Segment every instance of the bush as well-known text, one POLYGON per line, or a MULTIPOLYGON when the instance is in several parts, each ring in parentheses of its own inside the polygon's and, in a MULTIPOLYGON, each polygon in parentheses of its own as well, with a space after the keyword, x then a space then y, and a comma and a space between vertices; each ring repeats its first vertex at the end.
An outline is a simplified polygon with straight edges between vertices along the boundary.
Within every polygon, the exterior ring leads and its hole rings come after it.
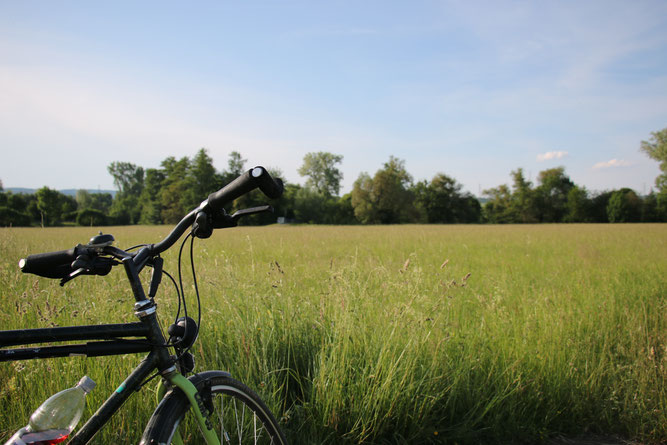
POLYGON ((103 226, 107 224, 107 216, 102 212, 98 210, 92 209, 86 209, 79 212, 76 218, 77 224, 81 226, 103 226))
POLYGON ((4 206, 0 206, 0 226, 6 227, 11 226, 31 226, 30 216, 26 214, 4 206))

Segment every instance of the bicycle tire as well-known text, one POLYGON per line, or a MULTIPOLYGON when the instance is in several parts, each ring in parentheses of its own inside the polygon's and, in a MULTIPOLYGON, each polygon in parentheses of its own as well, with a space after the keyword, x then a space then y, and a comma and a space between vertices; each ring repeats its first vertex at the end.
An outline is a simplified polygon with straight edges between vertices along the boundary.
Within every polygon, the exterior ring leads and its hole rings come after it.
MULTIPOLYGON (((263 444, 286 445, 287 441, 274 416, 257 394, 241 382, 221 374, 193 380, 203 398, 210 396, 215 410, 209 417, 222 444, 263 444)), ((156 409, 145 430, 141 444, 152 445, 171 444, 176 431, 179 432, 184 444, 206 444, 191 416, 186 416, 191 404, 180 390, 171 390, 156 409)))

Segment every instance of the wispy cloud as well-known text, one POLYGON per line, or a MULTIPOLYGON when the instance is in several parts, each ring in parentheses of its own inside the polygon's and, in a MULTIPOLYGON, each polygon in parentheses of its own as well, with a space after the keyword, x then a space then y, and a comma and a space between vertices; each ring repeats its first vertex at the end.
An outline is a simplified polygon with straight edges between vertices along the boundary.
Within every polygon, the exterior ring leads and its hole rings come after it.
POLYGON ((634 165, 630 162, 625 160, 614 159, 610 160, 596 163, 593 167, 593 169, 602 169, 618 167, 628 167, 634 165))
POLYGON ((567 156, 568 155, 568 151, 549 151, 551 152, 542 153, 537 156, 537 160, 541 162, 556 159, 561 159, 567 156))

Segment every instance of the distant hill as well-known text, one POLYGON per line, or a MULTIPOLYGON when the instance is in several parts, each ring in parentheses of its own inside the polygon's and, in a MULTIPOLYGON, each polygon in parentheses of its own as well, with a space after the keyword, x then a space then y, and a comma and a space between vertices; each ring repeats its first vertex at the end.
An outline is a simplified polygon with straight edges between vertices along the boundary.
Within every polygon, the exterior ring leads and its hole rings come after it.
MULTIPOLYGON (((10 191, 16 194, 34 194, 37 189, 24 188, 14 187, 4 188, 5 191, 10 191)), ((90 189, 86 189, 86 191, 92 194, 103 193, 108 193, 115 197, 116 191, 114 190, 106 190, 90 189)), ((63 190, 57 190, 61 193, 70 196, 76 196, 76 192, 80 189, 65 189, 63 190)))

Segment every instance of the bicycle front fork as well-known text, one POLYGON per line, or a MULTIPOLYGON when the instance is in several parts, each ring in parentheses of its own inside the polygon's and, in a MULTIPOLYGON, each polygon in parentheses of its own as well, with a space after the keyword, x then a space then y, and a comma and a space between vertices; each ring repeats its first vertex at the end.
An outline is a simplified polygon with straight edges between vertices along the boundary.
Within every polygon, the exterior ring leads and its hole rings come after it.
MULTIPOLYGON (((220 445, 221 443, 208 418, 208 411, 195 385, 176 370, 175 370, 164 376, 171 386, 179 389, 185 394, 191 405, 191 411, 207 444, 208 445, 220 445)), ((158 385, 157 391, 158 403, 164 397, 168 390, 163 378, 158 385)), ((179 432, 177 430, 172 440, 172 445, 184 445, 179 432)))

